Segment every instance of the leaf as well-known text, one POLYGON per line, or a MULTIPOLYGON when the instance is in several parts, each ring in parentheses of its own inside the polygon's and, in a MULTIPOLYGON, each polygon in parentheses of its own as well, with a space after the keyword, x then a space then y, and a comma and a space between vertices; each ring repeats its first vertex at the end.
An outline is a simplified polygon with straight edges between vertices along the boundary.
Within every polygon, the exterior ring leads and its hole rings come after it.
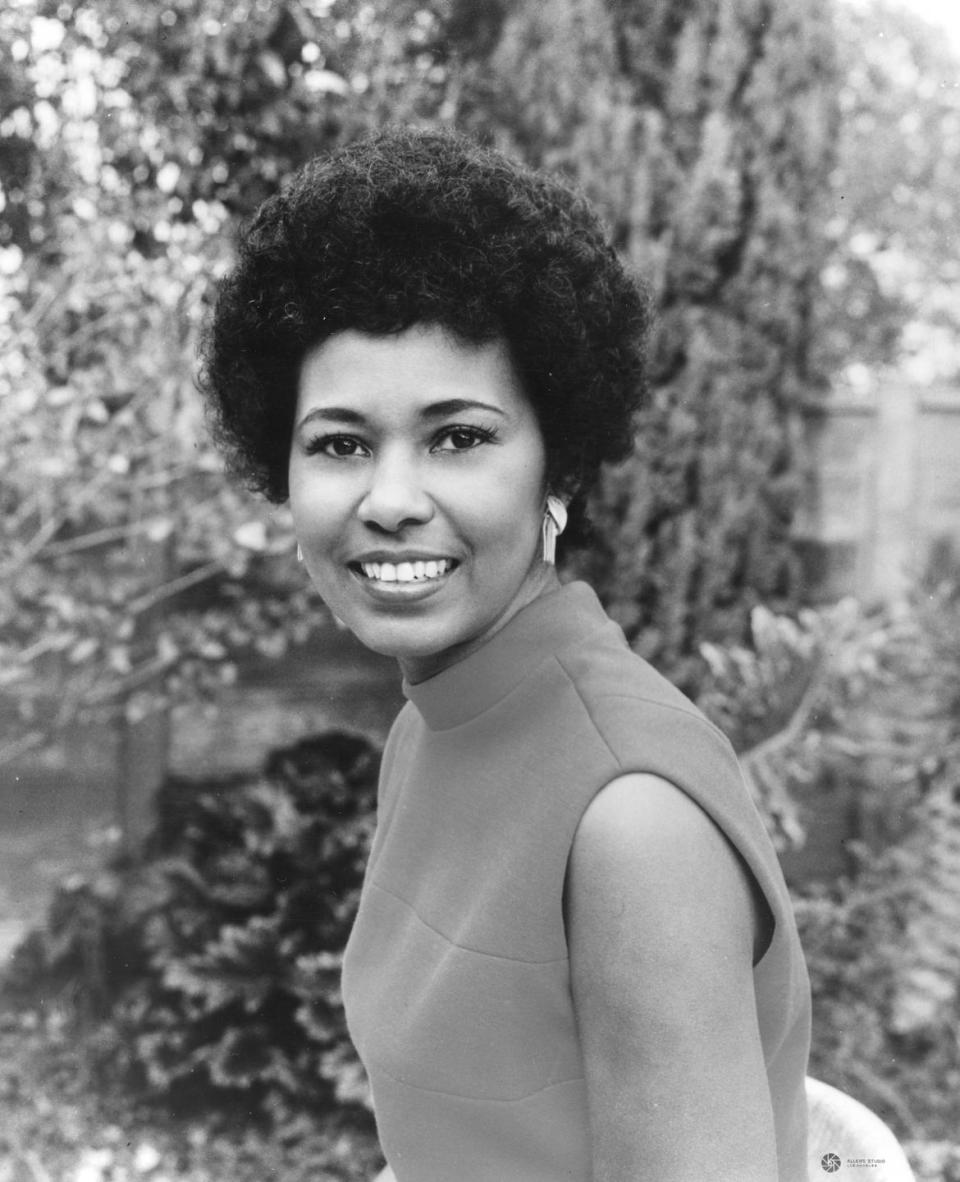
POLYGON ((246 1028, 228 1030, 218 1044, 211 1049, 207 1064, 211 1079, 218 1086, 248 1088, 269 1079, 292 1091, 297 1089, 299 1082, 282 1052, 271 1044, 266 1030, 260 1026, 252 1025, 246 1028))
POLYGON ((234 1002, 238 998, 234 982, 217 972, 215 968, 197 960, 169 960, 163 966, 162 977, 165 988, 175 993, 180 992, 202 1004, 201 1014, 206 1015, 222 1009, 234 1002))
POLYGON ((233 539, 238 545, 255 552, 264 552, 268 545, 268 538, 265 523, 259 520, 252 520, 242 524, 233 531, 233 539))
POLYGON ((98 639, 94 637, 86 637, 73 646, 69 651, 68 658, 71 664, 78 665, 88 661, 100 650, 100 643, 98 639))

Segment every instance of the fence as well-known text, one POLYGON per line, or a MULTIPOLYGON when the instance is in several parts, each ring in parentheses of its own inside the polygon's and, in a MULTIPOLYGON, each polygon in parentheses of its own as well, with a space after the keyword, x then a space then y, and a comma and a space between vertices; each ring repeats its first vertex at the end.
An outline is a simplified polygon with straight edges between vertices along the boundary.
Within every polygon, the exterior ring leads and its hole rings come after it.
POLYGON ((806 573, 809 599, 823 602, 854 594, 867 602, 899 598, 929 572, 939 567, 960 568, 960 389, 919 390, 913 387, 890 385, 871 402, 833 400, 806 408, 806 436, 811 458, 809 481, 794 531, 806 573))

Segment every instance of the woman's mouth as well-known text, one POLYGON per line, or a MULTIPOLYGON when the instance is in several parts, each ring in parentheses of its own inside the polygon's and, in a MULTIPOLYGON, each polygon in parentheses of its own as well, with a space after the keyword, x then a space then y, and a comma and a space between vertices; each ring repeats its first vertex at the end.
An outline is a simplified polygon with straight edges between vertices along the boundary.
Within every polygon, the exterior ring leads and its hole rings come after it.
POLYGON ((398 563, 384 562, 362 562, 351 564, 364 578, 380 583, 401 584, 421 583, 440 579, 457 565, 455 559, 439 559, 404 561, 398 563))
POLYGON ((351 570, 368 597, 375 602, 389 607, 401 604, 415 604, 441 593, 460 564, 458 560, 450 558, 410 558, 398 562, 384 561, 356 561, 349 564, 351 570))

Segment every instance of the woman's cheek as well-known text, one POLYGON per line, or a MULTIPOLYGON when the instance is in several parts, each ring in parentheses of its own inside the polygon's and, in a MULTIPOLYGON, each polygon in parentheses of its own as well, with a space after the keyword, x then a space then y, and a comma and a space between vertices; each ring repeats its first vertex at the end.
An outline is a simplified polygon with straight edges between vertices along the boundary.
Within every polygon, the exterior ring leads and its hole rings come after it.
POLYGON ((291 509, 295 529, 302 543, 316 550, 329 550, 338 537, 345 536, 349 518, 349 492, 343 481, 325 474, 311 474, 300 472, 290 481, 291 509))

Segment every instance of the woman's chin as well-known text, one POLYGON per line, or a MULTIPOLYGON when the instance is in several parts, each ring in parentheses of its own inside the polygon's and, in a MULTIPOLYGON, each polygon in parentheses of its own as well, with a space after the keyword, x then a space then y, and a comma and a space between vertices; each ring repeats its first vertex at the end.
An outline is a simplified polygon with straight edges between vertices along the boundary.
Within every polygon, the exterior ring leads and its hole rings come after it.
POLYGON ((344 624, 364 647, 379 655, 395 659, 403 666, 409 663, 428 662, 439 658, 443 652, 459 641, 424 633, 422 626, 401 625, 344 620, 344 624))

